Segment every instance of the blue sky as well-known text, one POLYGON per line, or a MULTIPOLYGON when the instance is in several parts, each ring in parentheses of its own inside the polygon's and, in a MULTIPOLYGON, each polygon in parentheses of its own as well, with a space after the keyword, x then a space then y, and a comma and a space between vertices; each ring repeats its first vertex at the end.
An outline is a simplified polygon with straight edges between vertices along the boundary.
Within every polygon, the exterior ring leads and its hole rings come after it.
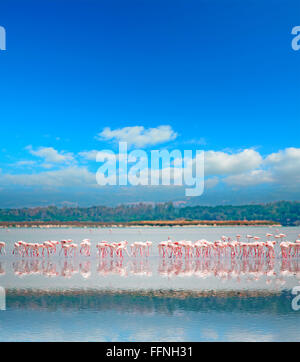
POLYGON ((217 0, 179 1, 138 0, 134 1, 68 0, 21 1, 3 0, 0 5, 0 25, 5 27, 7 35, 7 51, 0 51, 0 120, 1 124, 0 185, 0 207, 71 203, 83 205, 120 202, 181 200, 185 198, 182 189, 172 187, 152 188, 95 188, 95 173, 98 166, 90 151, 110 148, 115 149, 117 140, 128 140, 128 126, 138 135, 149 135, 152 141, 137 145, 130 139, 133 148, 138 146, 148 150, 155 148, 202 149, 208 152, 206 175, 207 187, 202 197, 191 200, 195 204, 262 202, 283 199, 300 200, 299 184, 300 178, 299 103, 300 53, 291 49, 292 28, 300 24, 300 1, 217 0), (168 126, 166 133, 159 142, 148 129, 161 130, 160 126, 168 126), (108 126, 112 137, 99 137, 108 126))

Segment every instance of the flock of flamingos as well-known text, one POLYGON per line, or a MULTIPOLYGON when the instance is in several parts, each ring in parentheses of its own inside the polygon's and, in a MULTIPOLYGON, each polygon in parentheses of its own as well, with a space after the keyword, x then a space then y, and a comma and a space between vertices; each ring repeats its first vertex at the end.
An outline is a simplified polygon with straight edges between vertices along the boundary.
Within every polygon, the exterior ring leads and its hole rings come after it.
MULTIPOLYGON (((266 257, 271 259, 276 257, 276 245, 279 245, 281 257, 284 259, 292 257, 298 257, 300 254, 300 234, 298 235, 299 239, 294 242, 286 241, 286 235, 282 233, 277 235, 267 233, 265 242, 259 236, 246 235, 246 241, 241 241, 241 235, 236 235, 236 239, 232 240, 230 237, 222 236, 219 240, 212 242, 202 239, 194 242, 185 240, 177 241, 167 240, 158 243, 158 249, 159 255, 163 258, 193 258, 222 257, 231 256, 231 258, 242 258, 254 257, 259 258, 266 257)), ((15 242, 12 254, 24 257, 43 257, 58 254, 67 257, 72 257, 79 253, 85 256, 91 256, 91 241, 88 239, 83 239, 79 246, 71 240, 51 241, 46 241, 42 243, 32 243, 21 241, 15 242)), ((101 241, 96 244, 97 253, 100 258, 111 257, 122 258, 126 255, 130 257, 144 256, 149 257, 152 246, 152 241, 140 242, 134 242, 129 245, 127 241, 113 242, 101 241)), ((6 242, 0 242, 0 254, 6 254, 5 250, 6 242)))

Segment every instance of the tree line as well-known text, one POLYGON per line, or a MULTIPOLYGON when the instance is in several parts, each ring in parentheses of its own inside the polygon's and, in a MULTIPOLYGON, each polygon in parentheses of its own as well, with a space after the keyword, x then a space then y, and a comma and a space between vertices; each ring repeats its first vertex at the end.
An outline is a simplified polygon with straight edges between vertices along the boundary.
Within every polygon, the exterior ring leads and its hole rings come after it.
POLYGON ((122 205, 115 207, 102 206, 84 207, 59 207, 53 206, 29 208, 0 209, 0 222, 21 222, 25 221, 62 222, 72 221, 83 222, 126 222, 152 220, 205 220, 210 221, 214 220, 218 221, 253 220, 263 220, 277 222, 283 225, 287 225, 295 226, 300 225, 300 202, 295 202, 281 201, 272 203, 247 205, 191 206, 178 207, 170 203, 148 204, 142 203, 130 205, 122 205))

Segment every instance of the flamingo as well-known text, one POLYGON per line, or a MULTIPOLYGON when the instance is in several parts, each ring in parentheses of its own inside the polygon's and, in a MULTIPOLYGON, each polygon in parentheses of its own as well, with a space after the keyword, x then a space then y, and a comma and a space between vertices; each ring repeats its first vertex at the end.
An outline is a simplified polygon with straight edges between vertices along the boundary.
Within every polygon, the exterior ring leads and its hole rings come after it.
POLYGON ((5 255, 6 254, 5 250, 5 246, 6 246, 5 242, 0 242, 0 254, 4 254, 5 255))
POLYGON ((84 254, 86 256, 90 256, 90 252, 91 244, 89 239, 83 239, 81 243, 80 244, 81 248, 80 249, 80 254, 84 254))
POLYGON ((284 233, 280 233, 278 236, 280 237, 281 242, 284 240, 281 240, 287 236, 284 234, 284 233))
POLYGON ((272 238, 273 234, 269 233, 266 233, 267 240, 268 242, 271 236, 272 238))

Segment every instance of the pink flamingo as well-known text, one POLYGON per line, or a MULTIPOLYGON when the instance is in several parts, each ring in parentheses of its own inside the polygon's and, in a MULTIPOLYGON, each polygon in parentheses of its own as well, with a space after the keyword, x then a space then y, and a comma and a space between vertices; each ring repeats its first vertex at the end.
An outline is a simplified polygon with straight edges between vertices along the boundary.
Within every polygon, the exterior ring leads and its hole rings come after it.
POLYGON ((5 250, 5 246, 6 246, 5 242, 0 242, 0 254, 4 254, 5 255, 6 254, 5 250))
POLYGON ((81 248, 80 250, 80 254, 84 254, 86 256, 90 256, 90 252, 91 244, 89 239, 84 239, 80 244, 81 248))

